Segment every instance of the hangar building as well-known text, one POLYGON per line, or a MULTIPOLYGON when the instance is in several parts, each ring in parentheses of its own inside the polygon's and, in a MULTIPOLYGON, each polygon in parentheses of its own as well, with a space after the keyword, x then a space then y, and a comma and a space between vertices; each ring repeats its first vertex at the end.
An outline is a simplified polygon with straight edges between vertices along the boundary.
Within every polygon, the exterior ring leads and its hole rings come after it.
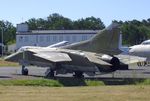
POLYGON ((81 41, 86 40, 90 38, 98 32, 100 30, 29 30, 29 28, 27 24, 23 23, 19 24, 17 24, 16 41, 16 49, 18 49, 23 46, 47 46, 63 41, 68 41, 70 45, 72 43, 81 41))

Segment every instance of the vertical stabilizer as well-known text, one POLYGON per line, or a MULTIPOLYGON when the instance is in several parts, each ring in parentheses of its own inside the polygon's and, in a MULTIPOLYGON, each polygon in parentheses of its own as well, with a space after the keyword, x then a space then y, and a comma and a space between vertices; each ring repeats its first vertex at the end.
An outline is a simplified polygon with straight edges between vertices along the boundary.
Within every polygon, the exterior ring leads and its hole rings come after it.
POLYGON ((97 33, 97 34, 90 39, 85 41, 80 42, 69 45, 65 47, 62 48, 64 48, 77 50, 81 50, 86 51, 100 53, 110 54, 114 55, 112 54, 117 54, 121 52, 119 49, 119 45, 120 33, 119 25, 116 23, 112 23, 111 25, 97 33))

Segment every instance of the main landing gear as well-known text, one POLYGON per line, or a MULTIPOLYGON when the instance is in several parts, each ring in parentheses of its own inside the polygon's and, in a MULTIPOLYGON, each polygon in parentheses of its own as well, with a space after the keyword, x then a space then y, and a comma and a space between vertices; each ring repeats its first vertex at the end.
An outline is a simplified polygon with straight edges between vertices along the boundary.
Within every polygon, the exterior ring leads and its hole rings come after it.
POLYGON ((45 77, 48 78, 53 78, 55 75, 55 71, 52 69, 47 69, 47 71, 45 73, 45 77))
POLYGON ((56 74, 57 76, 56 69, 60 69, 61 68, 61 64, 59 63, 58 63, 54 64, 54 66, 56 68, 48 68, 45 73, 45 77, 48 78, 54 78, 55 76, 56 74))
MULTIPOLYGON (((53 69, 50 68, 46 70, 48 71, 45 72, 45 77, 48 78, 54 78, 56 74, 56 71, 53 69)), ((84 78, 83 72, 81 71, 75 71, 73 77, 78 78, 84 78)))
POLYGON ((28 75, 28 70, 29 69, 25 68, 24 64, 22 67, 21 73, 22 71, 22 75, 28 75))
POLYGON ((76 78, 84 78, 83 72, 81 71, 75 71, 74 73, 76 74, 72 75, 76 78))

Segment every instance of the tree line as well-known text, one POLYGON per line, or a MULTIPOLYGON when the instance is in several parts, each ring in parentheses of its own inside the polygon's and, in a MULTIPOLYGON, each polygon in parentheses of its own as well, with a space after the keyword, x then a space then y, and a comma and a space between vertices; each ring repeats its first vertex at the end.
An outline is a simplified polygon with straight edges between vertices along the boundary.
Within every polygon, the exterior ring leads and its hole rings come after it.
POLYGON ((120 24, 121 25, 121 29, 123 37, 123 44, 130 45, 140 44, 141 42, 145 40, 150 39, 150 17, 149 19, 140 21, 136 20, 128 21, 122 22, 124 21, 114 21, 112 22, 116 22, 120 24))
POLYGON ((33 30, 36 29, 41 28, 39 29, 52 30, 74 30, 79 29, 77 30, 92 29, 101 29, 105 28, 105 26, 101 20, 100 18, 96 18, 92 16, 93 17, 88 17, 84 19, 83 18, 75 21, 72 21, 71 19, 64 17, 63 16, 56 13, 49 15, 46 19, 38 18, 39 19, 32 18, 25 22, 29 25, 29 28, 33 30))
MULTIPOLYGON (((44 30, 101 30, 105 28, 105 26, 103 22, 102 22, 100 18, 96 18, 92 16, 91 17, 83 18, 79 19, 74 21, 68 18, 56 13, 50 15, 46 18, 37 18, 39 19, 32 18, 25 22, 26 23, 29 25, 29 29, 31 30, 35 30, 39 29, 44 30)), ((128 21, 122 22, 124 21, 119 21, 115 20, 111 22, 114 22, 119 23, 121 26, 121 31, 123 35, 123 44, 128 45, 132 45, 141 43, 142 41, 150 38, 150 18, 148 19, 144 19, 141 21, 136 20, 128 21)), ((7 21, 0 21, 0 33, 3 33, 2 32, 3 29, 4 37, 4 44, 6 45, 10 44, 15 43, 15 40, 16 28, 11 22, 7 21)), ((2 42, 1 39, 1 34, 0 35, 0 43, 2 42)))

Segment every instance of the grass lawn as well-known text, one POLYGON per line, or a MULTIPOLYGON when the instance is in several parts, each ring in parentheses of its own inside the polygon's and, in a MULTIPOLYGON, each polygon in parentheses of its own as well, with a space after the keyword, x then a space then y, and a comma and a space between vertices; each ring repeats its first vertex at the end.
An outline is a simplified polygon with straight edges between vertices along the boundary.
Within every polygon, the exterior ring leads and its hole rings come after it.
POLYGON ((5 66, 19 66, 19 64, 17 63, 4 61, 3 59, 0 59, 0 67, 5 66))
POLYGON ((150 99, 150 86, 141 86, 137 85, 139 86, 106 86, 88 87, 44 87, 20 86, 0 86, 0 100, 3 101, 43 101, 149 101, 150 99))

